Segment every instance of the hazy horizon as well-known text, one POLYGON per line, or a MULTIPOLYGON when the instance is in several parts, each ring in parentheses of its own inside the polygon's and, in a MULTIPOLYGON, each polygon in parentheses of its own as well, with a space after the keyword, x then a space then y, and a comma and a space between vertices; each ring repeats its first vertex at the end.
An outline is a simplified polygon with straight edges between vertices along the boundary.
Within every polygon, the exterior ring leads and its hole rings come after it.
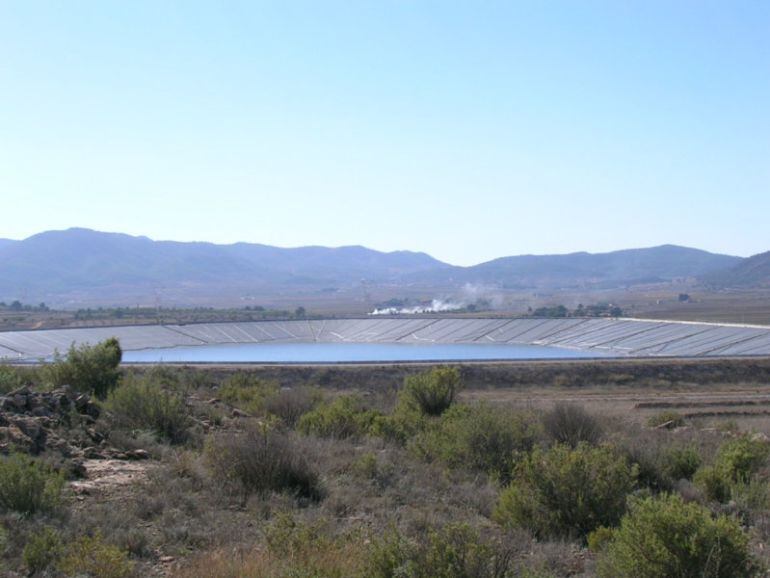
MULTIPOLYGON (((196 243, 223 245, 245 244, 266 245, 282 249, 294 249, 312 247, 323 247, 333 249, 347 247, 361 247, 382 252, 403 252, 424 253, 445 263, 456 266, 471 266, 481 264, 485 262, 462 264, 445 261, 418 247, 402 247, 386 251, 360 243, 355 243, 347 245, 329 246, 312 243, 305 245, 273 245, 256 241, 237 241, 225 243, 218 243, 204 239, 185 240, 157 237, 139 234, 131 234, 120 231, 111 231, 92 229, 87 227, 73 226, 66 229, 55 229, 38 232, 26 237, 13 239, 6 237, 0 237, 0 239, 14 241, 22 241, 40 234, 73 230, 84 230, 98 233, 124 235, 137 238, 146 238, 155 242, 196 243)), ((500 254, 488 260, 493 260, 506 257, 563 255, 583 253, 594 254, 612 253, 621 251, 650 249, 663 246, 676 246, 689 249, 700 250, 707 250, 700 247, 689 245, 681 245, 673 243, 662 243, 658 245, 632 247, 619 247, 603 251, 589 251, 579 248, 561 253, 534 253, 500 254)), ((737 255, 721 251, 707 251, 714 254, 745 258, 753 255, 737 255)))

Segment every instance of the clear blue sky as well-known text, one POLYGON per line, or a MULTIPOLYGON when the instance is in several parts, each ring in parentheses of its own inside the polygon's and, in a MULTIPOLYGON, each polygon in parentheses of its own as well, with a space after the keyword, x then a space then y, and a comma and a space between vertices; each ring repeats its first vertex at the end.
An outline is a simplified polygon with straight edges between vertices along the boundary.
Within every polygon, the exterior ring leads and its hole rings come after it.
POLYGON ((770 250, 770 1, 708 0, 520 2, 385 0, 238 2, 0 1, 0 237, 22 238, 43 230, 80 226, 145 235, 158 239, 259 242, 284 246, 363 244, 380 250, 421 249, 452 263, 469 264, 508 254, 606 250, 671 243, 742 255, 770 250))

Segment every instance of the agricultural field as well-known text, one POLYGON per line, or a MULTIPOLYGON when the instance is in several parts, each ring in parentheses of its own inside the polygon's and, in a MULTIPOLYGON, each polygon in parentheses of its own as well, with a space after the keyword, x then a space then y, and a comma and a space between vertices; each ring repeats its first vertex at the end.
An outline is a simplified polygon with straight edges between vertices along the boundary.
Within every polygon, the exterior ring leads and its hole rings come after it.
POLYGON ((110 342, 72 350, 68 357, 44 366, 0 366, 0 534, 4 576, 331 577, 548 577, 763 576, 770 561, 766 552, 770 528, 770 359, 647 360, 474 364, 447 366, 399 365, 248 367, 120 366, 120 344, 110 342))

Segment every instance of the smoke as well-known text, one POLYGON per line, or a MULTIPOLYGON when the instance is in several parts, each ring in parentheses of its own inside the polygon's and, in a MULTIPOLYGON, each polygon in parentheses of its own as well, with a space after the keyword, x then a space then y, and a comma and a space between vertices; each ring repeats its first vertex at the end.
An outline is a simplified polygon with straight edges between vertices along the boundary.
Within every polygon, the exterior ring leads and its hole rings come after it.
POLYGON ((461 290, 461 301, 465 304, 474 304, 483 306, 485 308, 500 309, 505 307, 505 298, 497 287, 487 285, 470 283, 466 283, 461 290))
POLYGON ((433 299, 430 304, 407 307, 389 307, 376 309, 369 315, 393 315, 414 314, 433 313, 453 311, 465 308, 466 304, 438 299, 433 299))
POLYGON ((479 310, 499 309, 504 307, 504 299, 499 290, 493 287, 477 284, 466 283, 462 288, 457 296, 449 298, 440 298, 434 299, 429 303, 423 303, 412 306, 388 306, 375 309, 370 315, 401 315, 435 313, 455 311, 469 308, 479 310))

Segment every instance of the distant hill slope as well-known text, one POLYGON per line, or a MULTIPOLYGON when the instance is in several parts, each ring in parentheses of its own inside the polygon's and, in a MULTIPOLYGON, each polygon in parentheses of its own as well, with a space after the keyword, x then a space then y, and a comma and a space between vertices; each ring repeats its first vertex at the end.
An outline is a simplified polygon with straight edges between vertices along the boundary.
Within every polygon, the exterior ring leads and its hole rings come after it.
POLYGON ((584 252, 561 255, 525 255, 500 258, 468 268, 421 272, 413 276, 421 279, 446 282, 452 279, 458 282, 499 284, 514 287, 567 287, 579 285, 614 286, 635 283, 651 282, 694 277, 737 264, 742 258, 710 253, 705 251, 672 245, 664 245, 656 247, 593 254, 584 252))
POLYGON ((241 243, 230 245, 160 241, 114 233, 105 233, 84 229, 69 229, 38 234, 21 241, 0 245, 0 294, 16 293, 19 289, 51 293, 119 286, 146 286, 209 285, 214 292, 218 286, 247 284, 252 286, 315 285, 357 283, 364 279, 384 283, 424 269, 438 269, 448 266, 425 254, 405 251, 384 253, 357 246, 335 248, 309 247, 287 249, 262 245, 241 243))
POLYGON ((770 250, 745 259, 731 267, 704 275, 700 278, 704 283, 710 285, 720 287, 750 287, 770 285, 770 250))
POLYGON ((317 291, 332 287, 357 287, 363 281, 394 286, 415 284, 427 291, 440 291, 470 283, 494 284, 505 287, 616 287, 636 283, 700 276, 737 265, 742 259, 671 245, 598 254, 578 253, 559 255, 505 257, 470 267, 451 266, 423 253, 404 251, 385 253, 359 246, 280 248, 265 245, 241 243, 226 245, 161 241, 115 233, 106 233, 83 229, 40 233, 21 241, 0 241, 0 299, 17 298, 58 302, 70 298, 79 303, 93 300, 132 303, 132 296, 146 296, 161 289, 173 299, 182 300, 194 292, 198 303, 227 294, 230 298, 251 294, 276 295, 308 290, 317 291))

